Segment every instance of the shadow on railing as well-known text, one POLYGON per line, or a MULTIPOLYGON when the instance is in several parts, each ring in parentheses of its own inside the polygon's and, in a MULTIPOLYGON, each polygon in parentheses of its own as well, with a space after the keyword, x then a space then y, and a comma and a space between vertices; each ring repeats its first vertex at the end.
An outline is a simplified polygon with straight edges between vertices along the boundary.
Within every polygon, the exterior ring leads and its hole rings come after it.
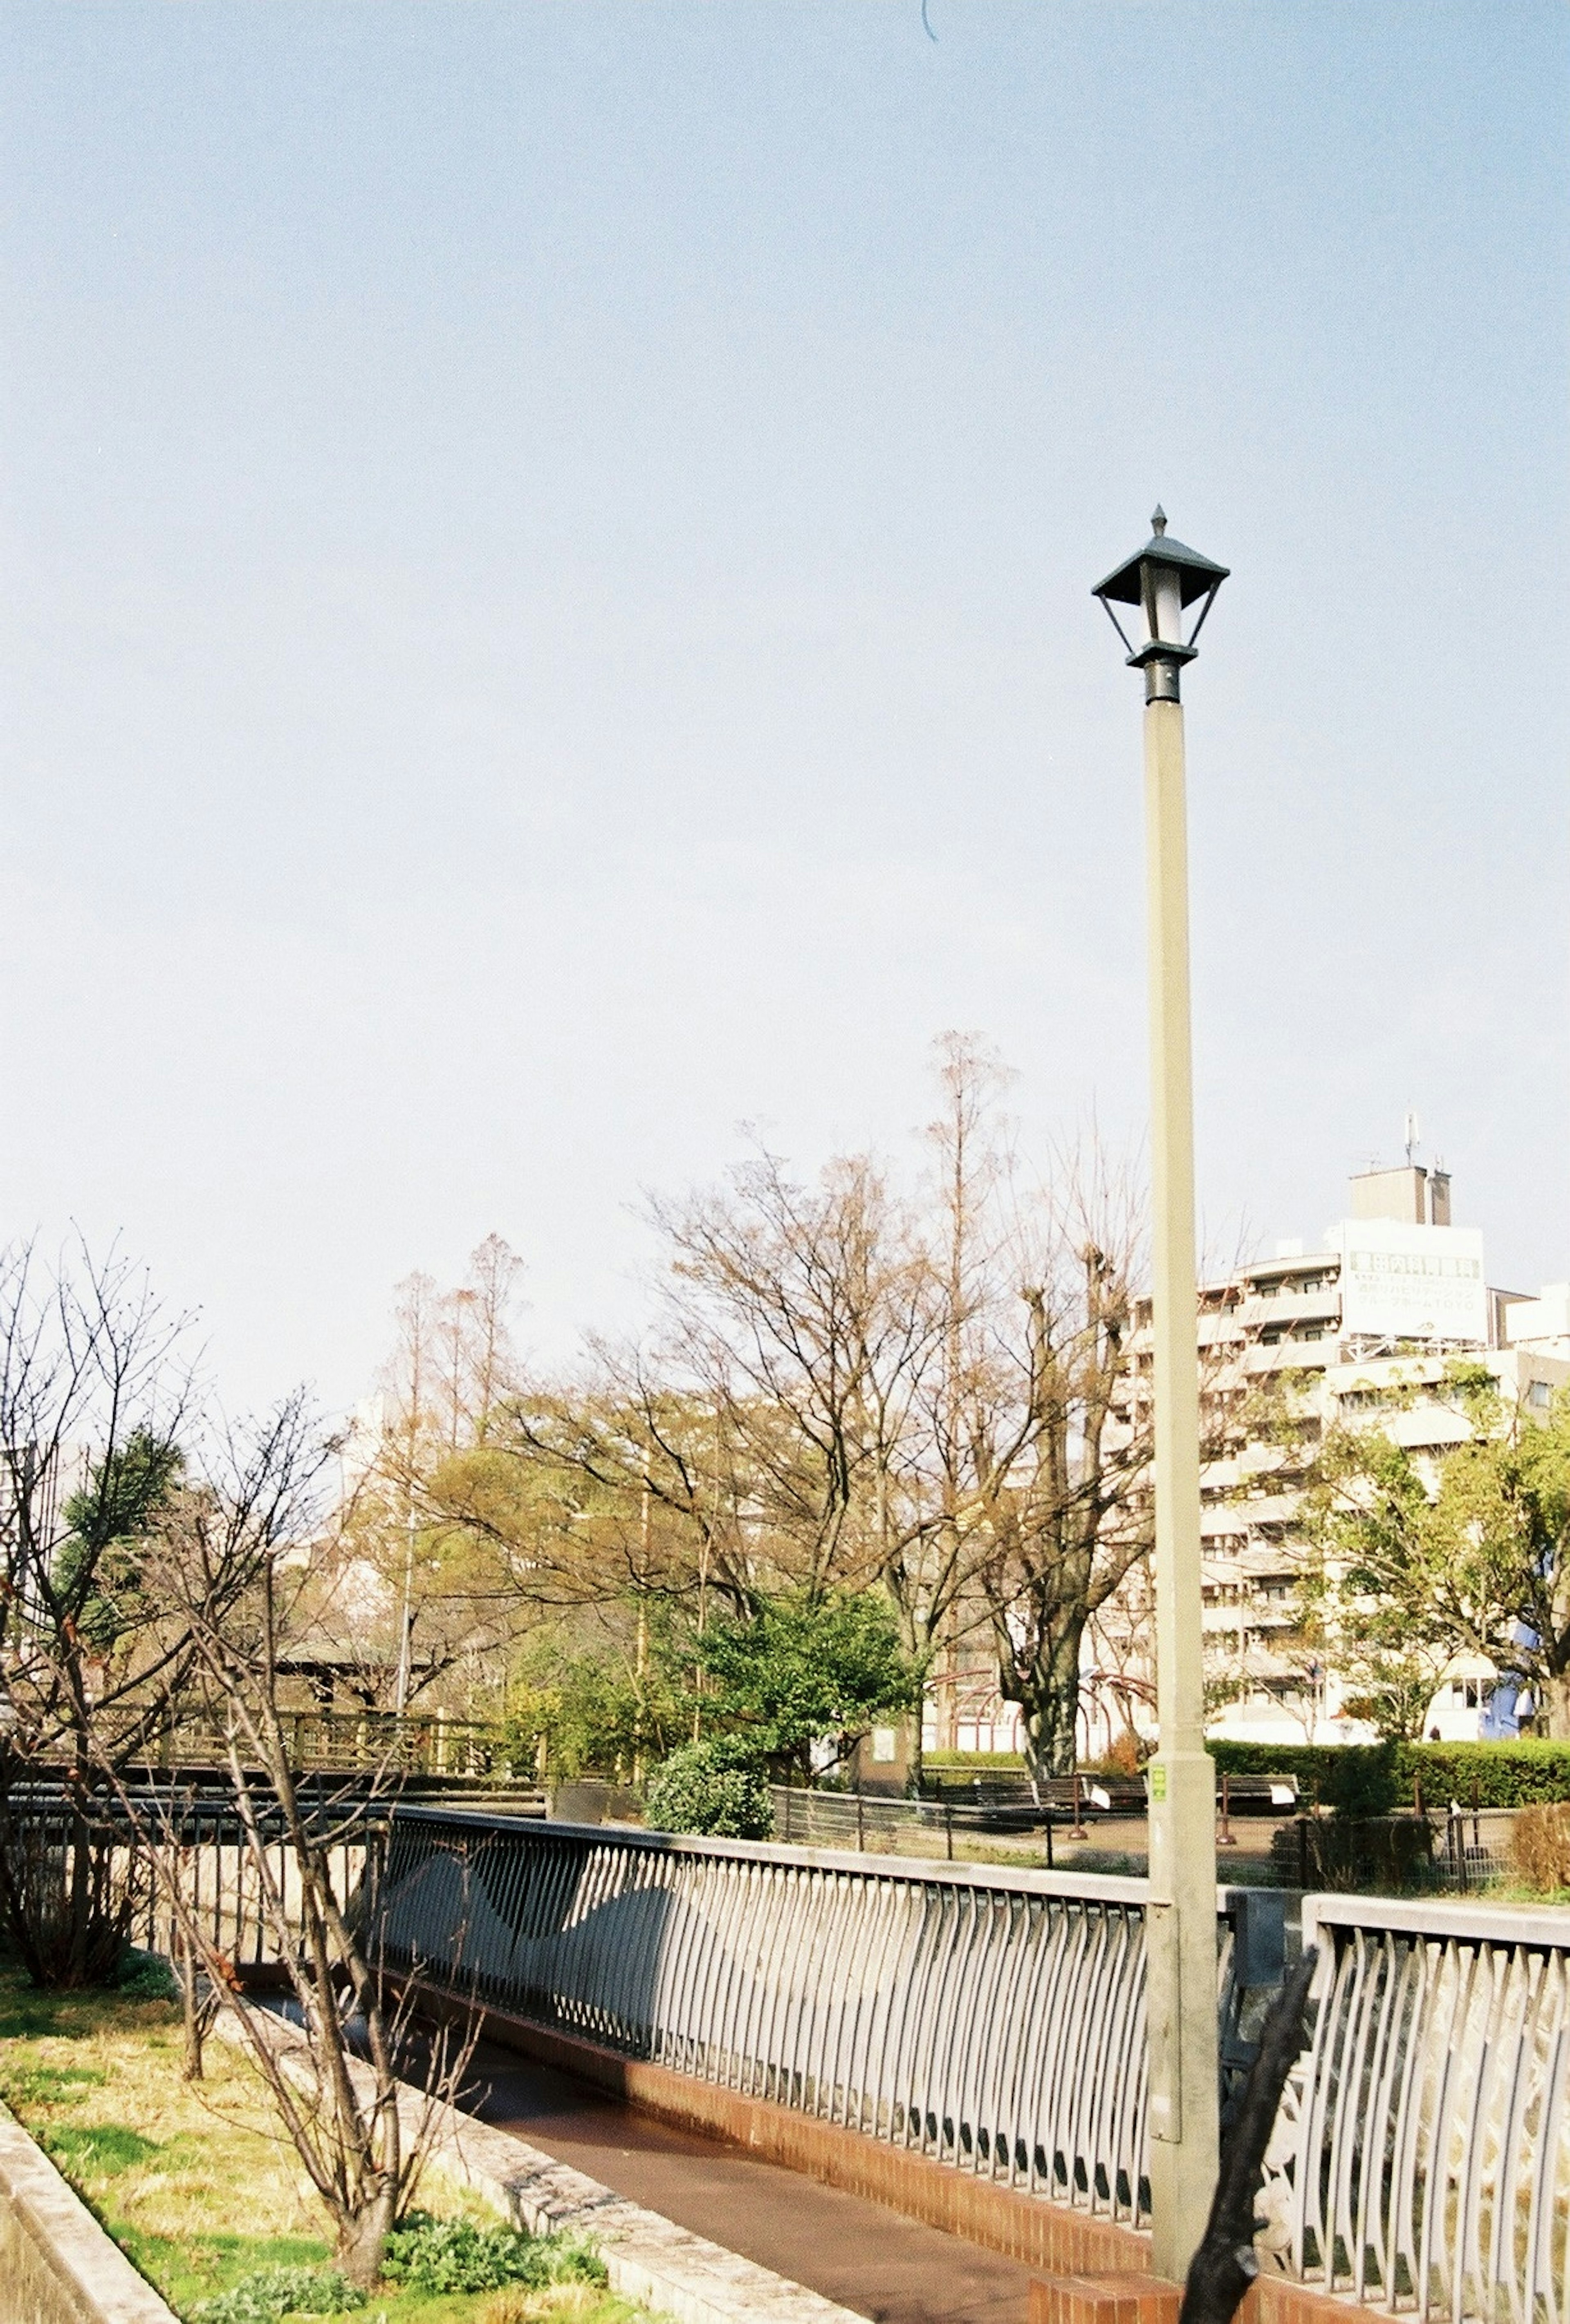
MULTIPOLYGON (((772 2100, 977 2176, 1131 2225, 1148 2216, 1143 1881, 642 1833, 629 1827, 531 1826, 404 1808, 394 1817, 383 1895, 383 1932, 389 1962, 494 2008, 750 2097, 772 2100)), ((1218 1896, 1218 1969, 1234 2065, 1247 2062, 1242 2026, 1245 1983, 1280 1983, 1282 1897, 1237 1890, 1218 1896)))

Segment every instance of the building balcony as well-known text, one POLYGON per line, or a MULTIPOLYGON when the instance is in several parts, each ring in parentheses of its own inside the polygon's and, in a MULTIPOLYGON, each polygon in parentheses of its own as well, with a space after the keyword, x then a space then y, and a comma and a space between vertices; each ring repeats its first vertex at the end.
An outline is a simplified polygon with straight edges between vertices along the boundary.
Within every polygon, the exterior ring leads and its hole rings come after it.
POLYGON ((1305 1322, 1339 1323, 1341 1313, 1340 1285, 1332 1284, 1309 1292, 1281 1291, 1245 1298, 1235 1312, 1237 1324, 1252 1332, 1272 1323, 1287 1325, 1305 1322))
POLYGON ((1267 1375, 1295 1370, 1323 1370, 1339 1360, 1339 1342, 1332 1333, 1318 1340, 1284 1339, 1273 1343, 1257 1342, 1247 1349, 1242 1359, 1242 1369, 1251 1376, 1267 1375))
POLYGON ((1300 1496, 1295 1493, 1272 1493, 1234 1498, 1208 1506, 1202 1512, 1202 1531, 1218 1535, 1239 1535, 1256 1527, 1288 1526, 1297 1522, 1300 1508, 1300 1496))

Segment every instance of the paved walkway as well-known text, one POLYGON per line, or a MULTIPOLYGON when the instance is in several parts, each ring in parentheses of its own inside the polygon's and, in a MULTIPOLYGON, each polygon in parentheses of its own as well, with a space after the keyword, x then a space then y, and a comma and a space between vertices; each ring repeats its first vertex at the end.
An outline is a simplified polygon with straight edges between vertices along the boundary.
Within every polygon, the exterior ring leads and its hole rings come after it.
POLYGON ((594 2088, 494 2042, 477 2049, 472 2067, 476 2088, 467 2109, 655 2212, 882 2324, 1026 2324, 1030 2273, 1020 2264, 753 2155, 743 2147, 670 2126, 619 2103, 594 2088))

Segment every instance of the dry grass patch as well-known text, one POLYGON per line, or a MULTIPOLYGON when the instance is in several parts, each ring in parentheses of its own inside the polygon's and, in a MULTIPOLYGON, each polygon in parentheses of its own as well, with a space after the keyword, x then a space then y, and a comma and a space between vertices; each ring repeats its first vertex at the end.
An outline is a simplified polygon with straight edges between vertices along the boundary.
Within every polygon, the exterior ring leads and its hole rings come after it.
MULTIPOLYGON (((13 1964, 0 1963, 0 2094, 135 2264, 180 2316, 264 2268, 330 2266, 331 2226, 291 2145, 277 2131, 265 2089, 242 2051, 225 2040, 208 2044, 204 2081, 184 2083, 180 2011, 169 2003, 110 1993, 39 1993, 13 1964)), ((425 2293, 389 2283, 356 2312, 360 2324, 481 2324, 488 2304, 510 2294, 425 2293)), ((596 2285, 561 2284, 519 2292, 527 2324, 651 2324, 647 2313, 596 2285)), ((433 2172, 420 2198, 429 2209, 495 2224, 478 2200, 451 2189, 433 2172)))
POLYGON ((10 1979, 0 2001, 0 2096, 78 2181, 115 2183, 115 2206, 148 2234, 189 2239, 231 2226, 236 2191, 243 2188, 247 2231, 271 2236, 319 2237, 326 2231, 325 2217, 291 2148, 276 2132, 265 2094, 249 2062, 225 2043, 209 2045, 204 2082, 182 2082, 180 2015, 171 2005, 91 1994, 43 1996, 17 1993, 10 1979), (41 2001, 52 2004, 53 2030, 35 2032, 41 2001))
POLYGON ((1510 1857, 1512 1872, 1529 1892, 1553 1899, 1570 1890, 1570 1802, 1525 1808, 1516 1814, 1510 1831, 1510 1857))

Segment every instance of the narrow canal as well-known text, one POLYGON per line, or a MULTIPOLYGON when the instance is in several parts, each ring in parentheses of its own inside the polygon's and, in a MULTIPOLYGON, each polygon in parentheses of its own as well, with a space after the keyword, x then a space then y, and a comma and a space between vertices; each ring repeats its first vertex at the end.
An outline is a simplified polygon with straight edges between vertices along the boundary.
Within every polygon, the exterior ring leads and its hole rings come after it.
POLYGON ((484 2042, 474 2055, 469 2110, 642 2205, 881 2324, 1026 2324, 1030 2273, 1023 2265, 753 2155, 747 2148, 662 2123, 571 2077, 493 2042, 484 2042))

